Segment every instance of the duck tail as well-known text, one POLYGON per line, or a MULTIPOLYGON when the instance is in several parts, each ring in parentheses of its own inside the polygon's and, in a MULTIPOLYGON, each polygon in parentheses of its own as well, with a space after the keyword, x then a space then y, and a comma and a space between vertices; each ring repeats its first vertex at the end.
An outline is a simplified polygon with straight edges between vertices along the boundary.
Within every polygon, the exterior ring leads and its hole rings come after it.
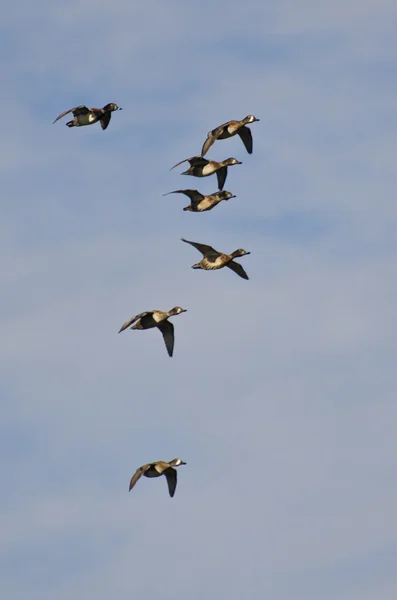
POLYGON ((192 206, 190 205, 185 207, 182 209, 185 211, 192 211, 192 206))
POLYGON ((74 127, 75 126, 73 120, 66 123, 66 124, 70 129, 70 127, 74 127))
POLYGON ((190 268, 195 269, 201 269, 201 267, 200 263, 197 263, 191 266, 193 267, 190 268))

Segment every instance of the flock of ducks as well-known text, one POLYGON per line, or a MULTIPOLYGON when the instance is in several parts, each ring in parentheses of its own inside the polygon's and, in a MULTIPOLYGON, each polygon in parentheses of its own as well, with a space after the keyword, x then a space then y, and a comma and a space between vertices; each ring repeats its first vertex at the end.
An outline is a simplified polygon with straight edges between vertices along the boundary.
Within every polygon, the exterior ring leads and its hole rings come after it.
MULTIPOLYGON (((197 177, 205 177, 216 174, 219 190, 207 196, 194 189, 185 189, 175 190, 164 195, 179 193, 186 195, 190 200, 190 204, 183 209, 184 211, 201 212, 211 210, 221 202, 236 197, 224 189, 229 167, 243 163, 235 158, 231 157, 219 162, 204 158, 215 141, 226 139, 239 135, 248 153, 252 155, 253 149, 252 133, 248 125, 260 120, 252 115, 247 115, 243 120, 231 120, 210 131, 202 147, 201 155, 185 159, 174 165, 172 169, 186 162, 191 166, 181 174, 197 177)), ((119 334, 128 328, 140 330, 157 328, 162 334, 169 357, 173 356, 175 338, 173 325, 168 319, 173 316, 186 312, 183 308, 176 306, 168 311, 152 310, 143 312, 131 318, 123 324, 119 331, 119 334)), ((187 240, 182 237, 182 241, 195 247, 203 256, 202 260, 192 266, 193 269, 214 270, 227 267, 245 280, 249 279, 242 265, 233 259, 251 254, 240 248, 229 254, 215 250, 212 246, 187 240)), ((89 108, 83 105, 64 111, 55 120, 53 124, 68 114, 73 113, 73 119, 65 124, 70 128, 90 125, 100 122, 102 129, 106 129, 110 122, 112 112, 123 110, 114 103, 110 103, 101 108, 89 108)), ((169 462, 163 461, 157 461, 146 464, 138 468, 130 481, 129 492, 133 488, 142 475, 149 478, 164 475, 167 481, 170 498, 174 496, 177 483, 177 472, 175 467, 187 464, 178 457, 169 462)))

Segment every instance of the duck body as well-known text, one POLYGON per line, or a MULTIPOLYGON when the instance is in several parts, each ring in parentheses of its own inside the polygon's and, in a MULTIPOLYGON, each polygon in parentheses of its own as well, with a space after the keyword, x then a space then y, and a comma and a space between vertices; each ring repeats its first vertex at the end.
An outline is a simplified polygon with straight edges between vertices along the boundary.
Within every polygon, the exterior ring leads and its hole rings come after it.
POLYGON ((232 259, 227 255, 223 253, 219 253, 218 257, 205 257, 198 263, 192 266, 192 268, 197 269, 212 270, 216 270, 221 268, 227 265, 232 259))
POLYGON ((136 324, 132 325, 131 329, 148 329, 156 327, 163 321, 168 317, 164 317, 164 313, 158 310, 154 310, 142 315, 136 324))
POLYGON ((68 114, 73 112, 73 119, 65 124, 69 127, 80 127, 94 124, 100 121, 102 129, 104 130, 108 127, 111 117, 112 111, 123 110, 114 103, 110 103, 101 108, 87 108, 85 105, 81 105, 63 112, 55 119, 54 123, 68 114))
POLYGON ((199 212, 204 212, 212 209, 222 201, 226 201, 236 197, 229 192, 221 190, 209 195, 204 195, 197 191, 199 190, 188 189, 176 190, 165 195, 176 193, 181 193, 189 197, 191 202, 190 205, 183 208, 184 211, 199 212))
POLYGON ((243 164, 235 158, 231 157, 219 162, 218 161, 208 160, 200 156, 196 156, 182 160, 172 167, 172 169, 184 162, 189 162, 190 168, 181 174, 185 175, 189 175, 197 177, 205 177, 216 173, 218 182, 218 187, 219 191, 222 191, 226 180, 228 166, 243 164))
POLYGON ((237 134, 239 135, 248 153, 252 155, 253 147, 253 143, 251 130, 246 125, 260 120, 252 115, 247 115, 245 118, 239 121, 233 120, 227 122, 217 127, 209 132, 202 148, 201 156, 204 157, 205 155, 217 139, 227 139, 237 134))
POLYGON ((187 311, 177 306, 168 311, 152 310, 141 313, 133 317, 124 323, 118 332, 120 333, 129 327, 132 329, 139 330, 149 329, 157 327, 159 329, 163 336, 167 351, 171 358, 173 355, 174 343, 175 339, 174 332, 174 327, 172 323, 168 321, 169 317, 177 315, 187 311))
POLYGON ((163 461, 156 461, 142 466, 137 469, 130 481, 129 492, 133 488, 142 475, 148 478, 155 478, 163 475, 166 477, 169 491, 170 498, 174 496, 177 483, 177 472, 174 467, 187 464, 179 458, 176 458, 169 462, 163 461))
POLYGON ((230 254, 221 253, 208 245, 194 242, 181 238, 183 242, 188 243, 193 246, 202 253, 203 259, 198 263, 192 265, 192 269, 217 270, 224 267, 228 267, 229 268, 242 278, 247 280, 250 279, 240 263, 237 263, 234 259, 237 257, 246 255, 251 253, 243 249, 238 249, 230 254))

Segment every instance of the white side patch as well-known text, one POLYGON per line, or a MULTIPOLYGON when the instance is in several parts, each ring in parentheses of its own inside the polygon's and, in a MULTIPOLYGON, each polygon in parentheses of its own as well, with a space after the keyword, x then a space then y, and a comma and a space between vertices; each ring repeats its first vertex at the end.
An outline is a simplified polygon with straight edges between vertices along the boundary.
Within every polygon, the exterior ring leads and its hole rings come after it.
POLYGON ((210 164, 208 164, 204 166, 202 172, 204 176, 211 175, 213 172, 214 174, 214 167, 210 164))

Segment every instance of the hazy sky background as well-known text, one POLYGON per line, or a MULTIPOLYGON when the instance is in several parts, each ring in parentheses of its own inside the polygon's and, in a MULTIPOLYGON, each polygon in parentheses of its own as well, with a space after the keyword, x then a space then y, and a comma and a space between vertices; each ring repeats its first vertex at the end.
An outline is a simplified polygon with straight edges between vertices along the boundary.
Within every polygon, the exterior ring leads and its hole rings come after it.
POLYGON ((397 596, 397 438, 396 434, 397 210, 396 188, 397 124, 397 5, 395 0, 306 0, 167 2, 23 0, 3 7, 1 31, 1 199, 0 242, 1 312, 0 440, 2 481, 0 499, 1 596, 8 600, 143 599, 395 600, 397 596), (253 125, 254 153, 249 157, 238 137, 215 143, 207 157, 220 160, 233 155, 244 163, 230 169, 225 188, 238 196, 203 214, 183 212, 184 196, 162 194, 183 187, 215 192, 216 178, 180 177, 184 166, 168 171, 179 160, 199 153, 208 130, 230 119, 240 119, 251 112, 261 120, 253 125), (136 313, 155 308, 167 310, 176 304, 189 311, 173 319, 176 336, 174 357, 170 360, 158 331, 117 333, 122 323, 136 313), (208 243, 227 253, 241 246, 253 254, 240 259, 251 280, 245 282, 228 269, 209 273, 190 269, 201 256, 179 238, 208 243), (99 126, 68 130, 65 119, 51 125, 58 113, 76 105, 101 106, 110 101, 122 106, 104 133, 99 126), (175 498, 169 499, 165 480, 142 479, 129 495, 129 479, 138 466, 151 460, 182 458, 175 498))

